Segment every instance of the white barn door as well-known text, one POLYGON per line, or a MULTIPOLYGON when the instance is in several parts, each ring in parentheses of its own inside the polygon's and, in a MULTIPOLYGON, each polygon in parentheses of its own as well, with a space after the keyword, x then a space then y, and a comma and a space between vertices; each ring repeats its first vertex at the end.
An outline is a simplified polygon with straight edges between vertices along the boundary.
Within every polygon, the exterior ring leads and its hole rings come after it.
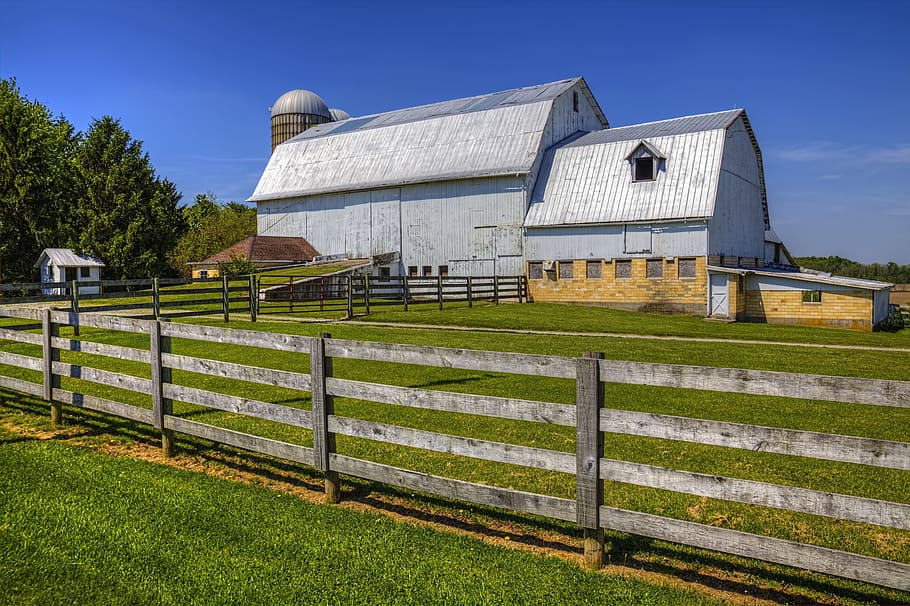
POLYGON ((710 316, 729 317, 729 283, 727 274, 717 273, 710 273, 710 316))

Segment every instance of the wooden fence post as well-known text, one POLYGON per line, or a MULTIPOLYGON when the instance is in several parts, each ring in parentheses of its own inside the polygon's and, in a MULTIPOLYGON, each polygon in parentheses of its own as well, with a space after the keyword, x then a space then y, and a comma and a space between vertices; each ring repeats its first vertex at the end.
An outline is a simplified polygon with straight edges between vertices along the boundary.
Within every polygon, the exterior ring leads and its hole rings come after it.
POLYGON ((472 277, 468 275, 466 283, 467 296, 468 308, 472 307, 473 302, 472 297, 473 293, 472 292, 472 277))
POLYGON ((53 338, 59 336, 59 325, 51 321, 51 309, 44 309, 42 313, 43 382, 45 400, 50 403, 51 424, 58 425, 62 423, 62 404, 53 400, 53 389, 60 387, 60 377, 53 372, 53 364, 60 359, 59 350, 53 346, 53 338))
POLYGON ((80 332, 78 319, 79 309, 79 295, 78 282, 74 280, 70 282, 71 310, 77 320, 73 326, 74 336, 79 336, 80 332))
POLYGON ((328 417, 334 414, 333 397, 327 393, 326 384, 326 378, 332 376, 332 358, 325 355, 325 340, 332 336, 327 333, 321 333, 318 338, 313 339, 310 357, 311 367, 311 376, 312 416, 314 447, 314 466, 325 474, 325 502, 330 503, 339 503, 341 494, 339 477, 337 472, 329 470, 330 454, 336 451, 335 435, 328 430, 328 417))
POLYGON ((152 282, 153 292, 153 316, 156 321, 160 320, 160 291, 159 278, 155 277, 152 282))
POLYGON ((402 276, 402 294, 404 307, 404 311, 408 311, 409 288, 408 283, 408 276, 402 276))
POLYGON ((364 304, 366 316, 370 314, 370 277, 368 274, 364 274, 363 277, 364 299, 364 304))
POLYGON ((249 274, 249 283, 248 287, 249 293, 249 301, 250 317, 252 322, 256 322, 258 313, 258 290, 256 278, 255 274, 249 274))
POLYGON ((353 308, 353 277, 349 273, 346 277, 347 295, 347 318, 350 319, 354 317, 353 308))
POLYGON ((437 278, 437 291, 439 310, 443 310, 443 282, 442 277, 440 274, 437 278))
POLYGON ((603 501, 603 481, 600 477, 599 468, 604 450, 603 434, 600 430, 599 423, 600 411, 603 405, 604 391, 600 378, 598 361, 605 356, 601 353, 586 353, 585 357, 576 359, 576 504, 577 522, 584 530, 584 566, 589 569, 599 569, 603 566, 604 546, 604 532, 601 526, 599 514, 603 501))
POLYGON ((222 300, 224 320, 225 323, 229 323, 230 302, 229 299, 229 280, 227 276, 222 276, 222 300))
POLYGON ((170 353, 171 349, 171 338, 161 336, 161 322, 155 320, 150 327, 150 348, 153 416, 155 427, 162 431, 162 450, 165 457, 173 457, 175 449, 174 430, 165 428, 165 416, 173 414, 173 401, 164 397, 164 385, 172 382, 171 369, 163 365, 163 354, 170 353))
POLYGON ((499 278, 496 274, 493 277, 494 302, 496 305, 500 305, 499 284, 499 278))

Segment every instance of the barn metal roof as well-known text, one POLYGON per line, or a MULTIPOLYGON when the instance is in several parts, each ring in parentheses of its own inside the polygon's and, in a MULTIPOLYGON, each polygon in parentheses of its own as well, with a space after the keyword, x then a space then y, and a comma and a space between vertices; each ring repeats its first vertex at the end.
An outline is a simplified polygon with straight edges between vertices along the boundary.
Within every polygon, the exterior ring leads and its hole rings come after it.
POLYGON ((608 124, 582 78, 573 79, 399 110, 315 126, 292 138, 276 148, 250 200, 255 201, 450 179, 525 173, 530 171, 537 156, 553 100, 580 82, 603 124, 608 124))
POLYGON ((781 278, 803 282, 824 284, 869 290, 880 290, 890 288, 895 284, 880 281, 833 275, 821 272, 804 271, 797 271, 768 268, 739 268, 708 265, 706 269, 710 272, 729 273, 743 275, 755 275, 781 278))
MULTIPOLYGON (((732 110, 591 132, 564 144, 555 146, 546 152, 525 223, 526 227, 709 218, 713 213, 726 129, 741 117, 745 124, 761 164, 760 152, 743 110, 732 110), (643 142, 670 159, 660 167, 665 174, 652 183, 633 183, 630 178, 628 156, 643 142)), ((762 193, 766 225, 768 221, 762 169, 762 193)))
POLYGON ((35 269, 40 267, 45 258, 49 258, 52 264, 59 267, 105 267, 104 262, 97 258, 87 255, 79 254, 68 248, 45 248, 34 265, 35 269))

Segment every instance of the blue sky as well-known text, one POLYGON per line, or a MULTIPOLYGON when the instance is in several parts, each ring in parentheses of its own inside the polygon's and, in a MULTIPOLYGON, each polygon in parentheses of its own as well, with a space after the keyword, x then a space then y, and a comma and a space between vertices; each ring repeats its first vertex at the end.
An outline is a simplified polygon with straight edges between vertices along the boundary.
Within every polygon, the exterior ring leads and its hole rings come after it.
POLYGON ((339 2, 176 2, 0 0, 0 78, 15 77, 22 92, 85 131, 93 118, 112 114, 143 144, 158 174, 173 181, 189 203, 197 193, 212 192, 222 201, 243 200, 251 194, 270 152, 269 107, 286 89, 306 88, 355 116, 583 75, 613 127, 739 107, 747 110, 763 153, 772 224, 795 255, 838 255, 865 262, 910 261, 910 1, 804 2, 537 2, 339 2))

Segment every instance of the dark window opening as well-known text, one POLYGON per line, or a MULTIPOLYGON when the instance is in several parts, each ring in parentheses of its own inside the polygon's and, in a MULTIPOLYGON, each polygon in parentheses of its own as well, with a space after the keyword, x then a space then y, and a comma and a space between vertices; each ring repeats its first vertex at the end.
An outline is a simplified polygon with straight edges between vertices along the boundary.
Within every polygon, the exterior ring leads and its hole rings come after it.
POLYGON ((654 180, 654 157, 647 156, 634 159, 634 181, 647 181, 654 180))
POLYGON ((390 277, 390 268, 388 267, 380 267, 379 270, 379 276, 382 278, 386 278, 390 277))
POLYGON ((542 262, 530 262, 528 265, 528 279, 543 279, 543 266, 542 262))
POLYGON ((559 279, 569 279, 573 278, 573 261, 560 261, 558 264, 558 275, 559 279))
POLYGON ((422 269, 422 276, 430 276, 432 273, 432 266, 423 266, 422 269))
POLYGON ((438 275, 443 277, 447 277, 449 274, 449 270, 448 265, 440 265, 438 268, 438 275))
POLYGON ((418 267, 416 266, 409 266, 408 269, 408 276, 411 277, 417 277, 418 275, 418 267))
POLYGON ((70 267, 65 267, 64 270, 64 281, 69 282, 73 281, 77 279, 76 268, 70 267))
POLYGON ((90 268, 86 267, 81 267, 80 270, 80 277, 83 278, 89 278, 91 277, 91 273, 90 268))
POLYGON ((578 112, 579 110, 578 95, 577 91, 573 91, 573 110, 574 112, 578 112))

